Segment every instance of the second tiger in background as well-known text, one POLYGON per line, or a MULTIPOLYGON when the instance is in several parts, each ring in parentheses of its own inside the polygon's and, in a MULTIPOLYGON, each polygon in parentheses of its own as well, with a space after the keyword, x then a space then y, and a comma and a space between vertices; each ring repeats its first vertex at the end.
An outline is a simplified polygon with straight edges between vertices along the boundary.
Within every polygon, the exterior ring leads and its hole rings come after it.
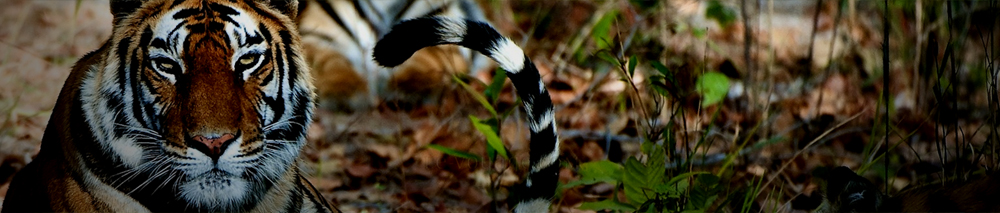
POLYGON ((389 31, 393 25, 403 20, 429 16, 442 16, 487 22, 482 10, 476 2, 469 0, 390 0, 364 1, 337 0, 311 0, 300 3, 299 30, 303 39, 303 48, 308 62, 313 70, 320 108, 335 111, 353 111, 369 109, 384 101, 412 104, 420 104, 439 100, 444 88, 455 84, 450 81, 452 74, 463 73, 472 75, 491 66, 483 55, 452 45, 429 47, 416 52, 410 60, 395 68, 387 68, 376 65, 372 59, 372 49, 380 37, 389 31))

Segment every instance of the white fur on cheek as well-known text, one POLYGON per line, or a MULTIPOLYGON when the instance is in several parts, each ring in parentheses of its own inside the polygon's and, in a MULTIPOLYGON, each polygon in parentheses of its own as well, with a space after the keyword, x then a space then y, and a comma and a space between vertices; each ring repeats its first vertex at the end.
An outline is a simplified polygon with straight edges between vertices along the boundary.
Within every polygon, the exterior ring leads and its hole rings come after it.
POLYGON ((133 167, 137 167, 141 162, 143 149, 137 145, 135 139, 129 138, 116 138, 110 141, 110 147, 113 151, 115 153, 119 154, 120 159, 125 163, 133 167))
MULTIPOLYGON (((84 77, 83 83, 81 86, 81 100, 85 118, 91 127, 91 131, 95 140, 101 145, 101 148, 112 154, 116 160, 130 168, 134 168, 141 164, 142 158, 142 149, 136 144, 134 139, 129 137, 115 137, 114 128, 119 125, 133 125, 135 119, 126 119, 131 123, 125 124, 116 124, 115 117, 107 115, 117 115, 129 112, 118 112, 108 108, 108 100, 102 97, 102 90, 111 90, 109 88, 116 88, 114 80, 118 76, 116 74, 117 66, 110 66, 106 67, 102 70, 95 66, 91 66, 88 71, 88 75, 84 77), (106 84, 107 88, 103 88, 106 84)), ((117 57, 109 57, 109 64, 118 64, 117 57)), ((112 91, 111 94, 126 94, 126 91, 112 91)), ((112 105, 127 107, 119 103, 109 103, 112 105)))

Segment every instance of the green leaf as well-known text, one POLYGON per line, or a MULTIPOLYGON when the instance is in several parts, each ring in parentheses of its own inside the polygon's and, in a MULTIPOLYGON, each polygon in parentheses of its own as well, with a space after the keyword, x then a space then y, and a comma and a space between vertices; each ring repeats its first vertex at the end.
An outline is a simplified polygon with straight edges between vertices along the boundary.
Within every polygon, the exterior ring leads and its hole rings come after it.
POLYGON ((625 211, 629 212, 631 211, 635 211, 635 207, 626 203, 615 201, 611 199, 601 200, 603 201, 593 202, 583 202, 579 207, 579 209, 586 210, 592 210, 596 211, 600 210, 621 211, 625 211))
POLYGON ((649 142, 648 140, 644 140, 642 144, 641 142, 640 149, 640 151, 647 154, 652 152, 654 147, 657 145, 654 143, 649 142))
POLYGON ((680 211, 683 213, 702 213, 706 211, 703 209, 696 209, 694 210, 686 210, 680 211))
POLYGON ((662 163, 657 164, 653 163, 649 165, 644 165, 633 157, 628 159, 625 166, 625 172, 623 180, 626 197, 631 204, 636 205, 644 203, 648 200, 654 198, 656 194, 653 186, 661 185, 665 174, 665 168, 662 163))
POLYGON ((671 70, 661 63, 657 61, 651 61, 651 66, 664 76, 666 80, 673 83, 675 80, 675 78, 671 70))
POLYGON ((691 28, 691 34, 697 38, 701 39, 705 38, 706 35, 708 30, 705 28, 691 28))
POLYGON ((662 146, 647 142, 641 146, 644 153, 648 153, 647 163, 641 163, 634 157, 630 157, 625 164, 625 170, 623 180, 625 195, 629 202, 634 205, 639 206, 647 201, 656 197, 656 187, 664 184, 664 179, 666 171, 665 152, 662 146))
POLYGON ((470 115, 469 118, 472 123, 477 130, 485 136, 487 140, 487 144, 492 148, 497 151, 500 156, 506 159, 510 159, 505 148, 502 141, 496 132, 493 127, 479 119, 474 116, 470 115))
POLYGON ((608 52, 610 51, 598 51, 596 55, 597 57, 610 63, 616 66, 620 66, 621 64, 619 60, 610 53, 608 52))
POLYGON ((736 18, 736 10, 723 4, 717 0, 713 0, 708 2, 708 6, 706 10, 706 18, 710 19, 714 19, 719 25, 724 27, 730 25, 736 18))
POLYGON ((603 16, 597 24, 593 28, 591 34, 592 40, 597 43, 597 49, 606 49, 611 46, 609 43, 611 41, 610 36, 610 32, 612 24, 617 16, 617 11, 611 10, 603 16))
POLYGON ((697 176, 697 180, 701 185, 712 186, 719 184, 720 179, 719 177, 709 173, 710 174, 704 174, 697 176))
POLYGON ((479 157, 475 155, 470 153, 457 150, 442 146, 434 144, 430 144, 425 147, 433 149, 443 152, 445 154, 452 156, 471 160, 476 161, 482 161, 479 157))
POLYGON ((699 174, 695 180, 694 185, 688 194, 688 202, 686 205, 686 209, 708 209, 725 189, 726 188, 719 184, 720 178, 713 174, 699 174))
POLYGON ((485 95, 492 104, 496 102, 506 80, 507 76, 505 71, 500 68, 495 69, 495 74, 492 81, 490 85, 488 85, 484 92, 485 95))
POLYGON ((668 185, 672 185, 688 178, 695 175, 704 174, 710 174, 710 173, 702 171, 697 171, 699 172, 689 172, 680 174, 670 179, 667 183, 668 185))
POLYGON ((453 75, 453 80, 459 84, 462 88, 472 95, 475 100, 481 104, 486 110, 490 112, 493 117, 496 117, 497 115, 496 111, 485 97, 459 78, 458 75, 453 75))
POLYGON ((638 63, 638 61, 635 55, 633 55, 629 58, 628 65, 628 74, 630 78, 634 77, 634 72, 635 68, 638 63))
POLYGON ((666 185, 669 186, 673 186, 672 190, 667 191, 668 197, 675 198, 680 198, 682 193, 688 191, 689 185, 690 187, 690 182, 688 181, 678 181, 680 182, 676 182, 672 183, 666 185))
POLYGON ((658 75, 654 75, 649 77, 649 81, 650 85, 658 95, 664 96, 671 97, 671 93, 668 88, 665 84, 665 80, 664 76, 658 75))
POLYGON ((584 184, 592 184, 600 182, 608 182, 614 184, 621 180, 624 167, 616 163, 606 160, 599 161, 596 161, 584 163, 579 166, 579 173, 584 184))
POLYGON ((651 186, 652 190, 657 194, 668 194, 672 195, 673 194, 677 194, 677 187, 670 185, 664 184, 660 183, 662 184, 655 184, 651 186))
POLYGON ((713 72, 707 72, 700 76, 696 83, 696 91, 702 95, 702 106, 705 107, 721 102, 725 97, 729 88, 729 79, 722 73, 711 71, 713 72))
POLYGON ((657 200, 648 200, 640 205, 636 212, 654 213, 663 212, 656 209, 656 204, 657 200))
POLYGON ((649 182, 647 174, 649 173, 647 167, 633 157, 630 157, 625 163, 625 173, 623 179, 625 195, 629 203, 636 205, 645 203, 651 196, 655 196, 652 191, 647 188, 649 182))
POLYGON ((580 165, 578 171, 580 175, 580 179, 560 186, 561 189, 567 189, 581 185, 589 185, 603 182, 607 182, 613 185, 617 185, 617 181, 621 181, 624 167, 619 164, 606 160, 596 161, 584 163, 580 165))

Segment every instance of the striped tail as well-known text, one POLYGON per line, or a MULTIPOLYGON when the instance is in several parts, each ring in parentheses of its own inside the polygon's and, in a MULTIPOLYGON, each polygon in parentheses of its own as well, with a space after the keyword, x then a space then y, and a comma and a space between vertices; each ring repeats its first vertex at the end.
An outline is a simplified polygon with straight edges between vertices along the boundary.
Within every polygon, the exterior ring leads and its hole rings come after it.
POLYGON ((452 19, 440 17, 426 17, 404 21, 394 26, 374 47, 374 60, 383 66, 392 67, 402 63, 418 50, 425 47, 444 44, 456 44, 479 52, 496 61, 512 81, 526 111, 531 132, 530 157, 530 172, 525 182, 512 190, 513 200, 515 212, 547 212, 557 184, 559 168, 556 164, 559 153, 552 102, 535 66, 524 54, 522 50, 508 38, 501 35, 493 28, 485 23, 468 20, 452 19))

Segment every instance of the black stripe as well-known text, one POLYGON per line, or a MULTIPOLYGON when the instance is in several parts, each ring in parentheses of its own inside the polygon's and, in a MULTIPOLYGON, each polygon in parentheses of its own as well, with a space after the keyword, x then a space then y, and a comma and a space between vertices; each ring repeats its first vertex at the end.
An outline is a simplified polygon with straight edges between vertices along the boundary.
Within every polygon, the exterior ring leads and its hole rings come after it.
MULTIPOLYGON (((280 18, 269 12, 259 7, 258 6, 254 1, 244 1, 245 5, 249 6, 252 10, 254 10, 257 14, 258 15, 262 16, 261 20, 273 20, 277 23, 280 18)), ((301 1, 300 6, 304 4, 305 2, 306 1, 301 1)))
POLYGON ((128 64, 129 66, 128 58, 128 54, 129 46, 132 41, 130 37, 126 37, 121 39, 116 47, 116 55, 118 58, 117 83, 119 86, 118 91, 124 91, 127 84, 127 76, 125 75, 128 71, 128 64))
POLYGON ((172 16, 173 19, 185 19, 189 17, 201 14, 201 9, 191 8, 189 9, 183 9, 179 11, 172 16))
MULTIPOLYGON (((265 70, 264 68, 266 64, 270 63, 272 57, 268 55, 270 54, 265 53, 260 55, 258 60, 261 60, 254 65, 257 65, 256 70, 255 70, 249 75, 253 76, 257 76, 264 72, 265 70)), ((237 68, 241 73, 247 71, 242 69, 249 69, 249 67, 245 68, 237 68)), ((269 52, 274 50, 268 50, 268 52, 269 52)), ((250 66, 255 66, 253 65, 247 65, 250 66)), ((277 69, 273 69, 271 70, 275 70, 277 69)), ((239 67, 241 66, 236 66, 239 67)))
POLYGON ((146 46, 141 44, 148 44, 153 35, 151 28, 147 27, 142 33, 138 42, 140 44, 136 49, 133 55, 130 67, 131 67, 130 77, 131 77, 130 83, 133 93, 132 109, 134 115, 143 128, 150 128, 150 123, 156 123, 148 120, 154 116, 148 113, 153 112, 152 106, 154 103, 150 102, 146 102, 139 80, 141 77, 140 73, 144 71, 142 64, 149 60, 140 60, 149 58, 146 55, 146 46))
MULTIPOLYGON (((271 121, 276 121, 281 119, 283 117, 285 109, 285 101, 283 97, 279 94, 273 98, 265 96, 261 97, 262 101, 274 111, 275 116, 271 121)), ((268 136, 264 136, 272 139, 277 138, 285 138, 283 131, 271 131, 268 136), (281 136, 274 137, 270 136, 271 132, 272 133, 280 135, 281 136)), ((279 84, 279 91, 283 91, 280 88, 284 85, 279 84)))
POLYGON ((285 212, 293 213, 294 212, 301 212, 302 207, 303 203, 303 194, 307 194, 308 193, 303 193, 301 187, 296 187, 298 188, 290 189, 288 190, 290 195, 290 199, 286 205, 286 209, 285 212))
POLYGON ((279 30, 279 36, 284 47, 282 50, 284 56, 287 56, 282 60, 278 62, 287 62, 288 69, 279 73, 287 73, 290 82, 294 82, 298 77, 298 73, 302 71, 297 67, 298 65, 293 60, 299 57, 298 52, 292 47, 293 41, 293 36, 291 32, 287 30, 279 30))
POLYGON ((169 8, 173 8, 184 2, 186 0, 177 0, 173 1, 169 8))
POLYGON ((393 67, 405 62, 414 52, 425 47, 444 43, 438 33, 436 29, 441 26, 435 19, 419 18, 405 21, 392 27, 390 32, 383 36, 373 49, 373 57, 376 62, 384 66, 393 67))
MULTIPOLYGON (((362 2, 361 2, 357 0, 353 0, 352 3, 353 8, 359 16, 361 19, 361 21, 365 22, 368 26, 371 29, 377 33, 382 33, 378 31, 380 31, 380 27, 376 24, 372 22, 371 17, 369 17, 367 13, 362 6, 362 2)), ((371 0, 365 0, 366 2, 371 0)))
POLYGON ((260 31, 260 33, 259 33, 263 38, 264 41, 273 41, 272 38, 271 32, 272 30, 262 23, 258 25, 258 27, 260 31))
MULTIPOLYGON (((191 24, 186 26, 190 34, 198 34, 206 32, 206 24, 204 23, 199 23, 195 24, 191 24)), ((191 42, 189 39, 187 42, 191 42)))
POLYGON ((416 17, 426 17, 440 15, 445 12, 452 2, 448 2, 443 5, 437 7, 432 10, 418 16, 416 17))
MULTIPOLYGON (((240 23, 239 23, 230 17, 231 16, 225 15, 223 15, 219 18, 224 22, 232 23, 236 28, 240 28, 241 27, 240 23)), ((225 29, 223 28, 213 28, 216 29, 225 29)))
MULTIPOLYGON (((101 96, 108 101, 101 103, 112 112, 122 112, 121 107, 125 104, 121 97, 118 96, 118 94, 112 94, 112 92, 101 92, 101 96)), ((128 124, 127 116, 122 113, 114 113, 114 115, 107 115, 113 117, 114 123, 119 124, 128 124)), ((119 138, 127 133, 127 129, 114 124, 113 130, 113 134, 119 138)))
POLYGON ((168 50, 168 46, 166 45, 166 41, 160 38, 157 38, 152 41, 149 46, 152 47, 165 50, 168 50))
MULTIPOLYGON (((259 85, 262 86, 266 85, 270 83, 274 80, 275 73, 282 71, 283 67, 279 67, 284 63, 280 62, 283 60, 279 54, 277 48, 272 48, 268 49, 266 53, 262 54, 262 56, 270 56, 270 58, 274 58, 277 63, 271 68, 271 72, 264 76, 259 85)), ((254 75, 259 75, 263 73, 263 69, 258 69, 254 75)), ((265 63, 261 63, 261 67, 265 65, 265 63)), ((266 61, 266 62, 270 63, 270 60, 266 61)))
MULTIPOLYGON (((278 94, 274 94, 274 98, 269 97, 266 95, 262 96, 261 98, 265 105, 271 107, 274 112, 274 118, 270 118, 272 122, 277 120, 283 117, 284 107, 284 101, 278 101, 283 98, 281 92, 285 92, 281 88, 283 87, 282 80, 283 74, 285 71, 285 63, 287 59, 285 54, 286 48, 289 48, 288 45, 273 45, 271 52, 275 59, 276 65, 270 74, 264 79, 270 82, 272 77, 278 80, 278 94)), ((262 124, 266 122, 266 120, 262 114, 258 118, 262 124)), ((286 31, 281 31, 278 36, 284 39, 286 31)), ((275 42, 271 39, 270 34, 265 34, 269 41, 275 42)), ((271 137, 265 136, 266 139, 271 137)), ((281 42, 289 42, 284 40, 281 42)))
MULTIPOLYGON (((502 40, 504 37, 486 23, 469 20, 465 20, 466 30, 466 34, 464 40, 459 44, 480 52, 486 55, 491 55, 488 49, 496 46, 498 41, 502 40)), ((525 64, 526 68, 529 64, 525 64)), ((537 75, 537 71, 535 71, 535 75, 537 75)), ((513 70, 508 70, 509 72, 513 70)))
MULTIPOLYGON (((151 121, 147 123, 144 121, 142 121, 143 125, 150 129, 152 129, 159 132, 163 130, 160 122, 155 121, 162 121, 166 118, 162 110, 166 110, 166 106, 160 110, 155 110, 154 107, 155 107, 154 103, 162 103, 162 97, 158 94, 154 88, 153 83, 150 77, 146 77, 135 80, 141 82, 143 87, 148 89, 150 93, 154 98, 150 103, 146 103, 144 107, 147 112, 146 113, 150 114, 148 118, 151 121)), ((162 77, 162 74, 157 75, 162 77)))
POLYGON ((375 26, 372 28, 376 31, 376 35, 383 35, 388 29, 388 27, 391 27, 386 19, 384 11, 380 11, 373 3, 374 2, 369 0, 367 1, 363 1, 357 2, 363 4, 368 8, 372 8, 370 12, 375 13, 374 17, 370 15, 365 18, 369 19, 366 21, 373 23, 375 26))
MULTIPOLYGON (((276 66, 271 68, 272 72, 268 73, 268 75, 264 76, 264 77, 259 85, 263 86, 269 84, 274 78, 274 74, 279 70, 283 68, 277 67, 276 66)), ((272 49, 270 49, 268 54, 272 55, 273 58, 276 54, 273 52, 276 52, 272 49)), ((262 62, 261 66, 265 65, 262 62)))
MULTIPOLYGON (((256 146, 258 147, 246 151, 236 155, 235 157, 238 158, 242 157, 253 156, 258 154, 261 153, 266 145, 266 142, 265 145, 260 146, 256 146)), ((260 141, 258 140, 252 140, 248 139, 245 141, 260 141)))
POLYGON ((344 30, 351 39, 355 41, 359 41, 358 40, 355 34, 349 29, 345 23, 339 16, 330 4, 330 3, 324 0, 320 0, 316 1, 320 6, 327 14, 329 16, 335 21, 340 28, 344 30))
MULTIPOLYGON (((404 6, 403 4, 401 8, 395 8, 395 13, 396 13, 391 21, 396 22, 398 20, 402 19, 402 17, 405 13, 407 11, 411 8, 416 1, 417 0, 406 0, 404 6)), ((395 24, 393 23, 385 23, 388 24, 395 24)))
POLYGON ((187 21, 186 20, 181 22, 172 29, 170 33, 167 34, 168 37, 166 41, 166 46, 169 47, 164 50, 166 50, 173 54, 178 54, 177 49, 175 45, 179 44, 180 36, 177 32, 179 30, 187 25, 187 21))
POLYGON ((227 22, 233 23, 236 27, 240 27, 240 24, 238 23, 229 16, 234 15, 238 15, 239 13, 234 9, 228 6, 223 5, 215 3, 211 3, 208 7, 212 10, 216 12, 221 13, 220 14, 219 18, 227 22))
POLYGON ((258 35, 254 35, 252 36, 248 35, 246 39, 245 44, 239 46, 243 47, 263 43, 265 40, 260 35, 260 34, 264 34, 263 33, 258 31, 259 32, 256 32, 258 35))
POLYGON ((317 191, 314 186, 302 177, 300 171, 296 170, 296 183, 298 190, 304 192, 303 195, 317 207, 326 207, 324 208, 316 208, 321 211, 325 209, 332 211, 336 209, 331 207, 327 201, 321 196, 317 197, 313 195, 319 195, 317 191))

